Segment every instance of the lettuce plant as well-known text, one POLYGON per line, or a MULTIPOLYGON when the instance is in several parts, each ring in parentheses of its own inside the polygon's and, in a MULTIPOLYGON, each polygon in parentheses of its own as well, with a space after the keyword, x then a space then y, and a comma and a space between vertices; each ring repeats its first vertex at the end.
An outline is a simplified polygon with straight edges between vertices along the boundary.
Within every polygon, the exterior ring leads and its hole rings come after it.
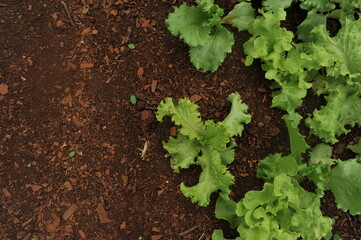
MULTIPOLYGON (((306 143, 304 138, 299 132, 297 125, 293 125, 296 121, 292 115, 286 115, 284 119, 289 130, 291 153, 285 156, 278 154, 266 157, 258 164, 256 176, 266 181, 261 191, 250 191, 237 203, 229 199, 228 195, 221 193, 217 201, 215 212, 217 218, 227 220, 232 228, 236 228, 240 235, 235 240, 254 239, 323 239, 330 239, 333 220, 323 216, 320 210, 320 199, 324 194, 324 190, 331 190, 335 197, 337 206, 345 211, 350 211, 351 214, 356 215, 361 213, 361 203, 358 199, 361 195, 361 179, 359 175, 361 171, 361 142, 348 147, 358 155, 353 159, 343 161, 331 158, 332 150, 330 146, 323 144, 318 145, 312 149, 307 164, 303 156, 310 147, 306 143), (317 187, 316 193, 307 192, 298 184, 305 177, 314 182, 317 187)), ((212 236, 212 240, 225 240, 222 230, 216 230, 212 236)))
POLYGON ((327 101, 326 105, 317 110, 307 119, 306 123, 310 128, 312 133, 321 138, 326 142, 333 143, 337 142, 337 136, 349 132, 345 126, 361 125, 361 69, 359 63, 361 59, 361 50, 359 42, 361 41, 361 19, 355 20, 355 11, 360 8, 360 1, 333 0, 295 0, 291 1, 287 0, 282 1, 264 0, 263 8, 259 10, 260 15, 251 22, 248 30, 253 36, 243 45, 246 55, 246 65, 252 64, 254 59, 258 58, 263 61, 262 68, 266 71, 265 78, 275 81, 272 87, 274 90, 272 105, 291 113, 302 104, 302 99, 307 95, 307 90, 312 87, 315 93, 324 95, 327 101), (297 1, 303 9, 309 11, 307 17, 298 27, 297 35, 281 26, 286 17, 285 9, 297 1), (341 27, 336 36, 332 37, 326 28, 326 18, 337 18, 341 23, 341 27), (298 42, 294 41, 297 36, 298 42))
POLYGON ((196 6, 189 6, 185 3, 178 7, 174 7, 174 12, 169 14, 166 23, 171 33, 176 36, 178 35, 190 47, 189 52, 191 61, 196 68, 206 71, 216 71, 224 60, 227 54, 231 52, 234 41, 233 34, 221 24, 229 24, 235 27, 240 31, 246 30, 249 24, 252 20, 255 12, 250 3, 244 2, 237 4, 229 14, 223 18, 224 12, 219 6, 214 3, 214 0, 196 0, 196 6))
MULTIPOLYGON (((333 220, 322 215, 320 208, 320 201, 316 194, 304 190, 295 179, 282 172, 269 182, 265 183, 261 191, 249 191, 241 201, 235 203, 223 195, 217 200, 216 209, 216 217, 229 221, 231 225, 236 226, 240 236, 235 240, 247 240, 298 239, 298 238, 314 240, 323 238, 330 239, 333 220), (233 208, 234 212, 230 211, 233 208)), ((216 230, 212 236, 212 240, 224 240, 222 230, 216 230)))
POLYGON ((227 165, 233 161, 234 157, 233 149, 236 145, 233 136, 241 136, 244 128, 243 124, 249 123, 251 119, 250 115, 246 114, 248 107, 241 101, 239 93, 232 93, 228 98, 232 105, 229 115, 221 122, 216 123, 211 120, 203 122, 198 111, 198 106, 192 102, 187 98, 179 100, 177 105, 174 104, 172 99, 168 98, 159 104, 157 114, 157 120, 161 122, 165 115, 171 115, 172 121, 179 126, 179 132, 176 138, 170 137, 168 142, 163 142, 163 146, 168 152, 167 156, 171 156, 171 166, 175 172, 188 168, 192 164, 199 165, 202 170, 198 182, 195 186, 187 187, 183 182, 180 187, 182 193, 186 196, 191 198, 192 202, 196 202, 201 206, 207 206, 210 201, 210 197, 212 193, 219 190, 226 194, 230 193, 230 185, 234 183, 234 178, 227 169, 227 165))

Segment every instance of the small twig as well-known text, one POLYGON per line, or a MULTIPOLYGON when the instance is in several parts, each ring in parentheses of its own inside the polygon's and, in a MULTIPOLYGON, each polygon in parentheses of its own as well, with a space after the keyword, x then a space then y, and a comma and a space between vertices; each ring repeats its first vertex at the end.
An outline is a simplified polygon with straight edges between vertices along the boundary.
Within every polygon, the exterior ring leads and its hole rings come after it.
POLYGON ((141 157, 144 161, 145 157, 148 147, 148 143, 150 142, 146 141, 142 150, 141 157))
POLYGON ((127 34, 126 35, 122 40, 121 44, 123 45, 127 43, 129 41, 131 33, 132 33, 132 28, 130 25, 127 29, 127 34))
POLYGON ((180 236, 186 235, 187 234, 191 232, 197 228, 199 227, 196 225, 191 228, 185 231, 178 234, 180 236))
POLYGON ((146 105, 145 109, 152 110, 157 110, 159 108, 155 107, 147 107, 146 105))
POLYGON ((66 13, 71 25, 74 26, 75 26, 75 25, 71 17, 70 13, 66 4, 64 1, 61 1, 62 4, 64 8, 66 13))
POLYGON ((137 95, 135 95, 136 98, 144 102, 149 103, 149 100, 148 100, 137 95))
POLYGON ((205 233, 203 232, 201 236, 200 236, 198 240, 200 240, 204 237, 205 233))

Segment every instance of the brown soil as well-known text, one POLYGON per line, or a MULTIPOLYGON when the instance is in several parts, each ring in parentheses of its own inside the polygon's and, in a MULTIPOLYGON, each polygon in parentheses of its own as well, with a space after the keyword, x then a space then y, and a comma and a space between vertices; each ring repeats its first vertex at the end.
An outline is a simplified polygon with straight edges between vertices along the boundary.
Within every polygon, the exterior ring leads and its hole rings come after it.
MULTIPOLYGON (((182 182, 189 184, 196 182, 198 169, 194 168, 178 174, 172 172, 161 143, 168 138, 172 123, 168 120, 163 123, 157 122, 154 117, 156 105, 166 97, 178 98, 196 96, 204 119, 222 120, 230 108, 226 100, 228 94, 238 91, 248 105, 253 118, 251 123, 247 126, 243 137, 237 140, 236 161, 229 167, 236 178, 234 198, 239 199, 249 190, 260 189, 263 183, 254 176, 257 162, 269 154, 289 151, 287 134, 280 110, 270 108, 271 92, 258 63, 246 68, 241 62, 244 55, 240 46, 249 37, 245 34, 237 35, 236 46, 223 65, 217 72, 212 74, 196 71, 189 61, 187 47, 178 38, 172 37, 166 28, 164 21, 167 15, 179 1, 155 0, 112 0, 98 1, 94 0, 66 1, 74 25, 69 21, 61 1, 55 0, 22 1, 4 0, 0 2, 0 82, 1 86, 0 103, 0 164, 1 188, 0 239, 140 239, 209 239, 213 230, 228 225, 214 218, 214 196, 211 206, 207 208, 195 206, 179 192, 178 185, 182 182), (129 97, 133 94, 145 99, 134 105, 130 104, 129 97), (143 159, 140 154, 147 142, 148 148, 143 159), (135 50, 128 47, 129 43, 135 44, 135 50), (75 152, 75 157, 69 157, 70 152, 75 152)), ((360 237, 360 218, 337 210, 330 193, 323 200, 323 208, 328 216, 338 216, 334 230, 346 239, 360 237)), ((343 155, 347 141, 357 136, 355 132, 344 138, 336 154, 343 155)), ((223 7, 232 6, 230 0, 222 3, 223 7)))

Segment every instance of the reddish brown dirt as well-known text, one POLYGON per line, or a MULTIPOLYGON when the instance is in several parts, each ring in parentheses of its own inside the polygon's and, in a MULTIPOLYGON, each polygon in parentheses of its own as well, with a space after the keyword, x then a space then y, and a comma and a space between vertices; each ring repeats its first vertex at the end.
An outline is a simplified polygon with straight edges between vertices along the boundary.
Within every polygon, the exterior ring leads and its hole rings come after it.
MULTIPOLYGON (((74 26, 70 22, 60 0, 20 1, 4 0, 0 5, 0 83, 2 87, 0 98, 0 142, 1 208, 0 239, 140 239, 209 239, 213 229, 227 226, 223 221, 217 221, 214 216, 214 197, 210 207, 204 208, 194 205, 179 192, 178 186, 181 182, 194 183, 197 178, 195 168, 176 174, 172 172, 161 143, 168 138, 172 123, 168 120, 163 123, 156 122, 154 117, 156 105, 166 97, 178 98, 198 95, 202 98, 197 102, 205 119, 221 120, 230 109, 225 96, 238 90, 249 107, 254 120, 247 126, 243 137, 237 140, 236 161, 229 167, 236 177, 235 198, 239 200, 248 190, 259 189, 263 183, 255 177, 255 166, 259 160, 272 153, 288 150, 287 133, 279 110, 270 108, 271 94, 259 65, 245 67, 241 62, 243 55, 241 45, 248 37, 245 33, 237 38, 237 45, 219 70, 212 74, 196 71, 188 59, 187 47, 167 31, 164 20, 177 1, 155 0, 136 1, 128 0, 96 0, 66 1, 74 26), (130 104, 129 97, 134 94, 145 99, 136 105, 130 104), (145 157, 141 159, 141 151, 147 141, 148 147, 145 157), (135 44, 135 49, 128 48, 129 43, 135 44), (69 157, 69 152, 75 152, 75 157, 69 157)), ((360 219, 337 210, 330 194, 323 199, 325 214, 339 217, 335 224, 335 232, 346 238, 360 237, 360 219)), ((222 6, 231 6, 231 1, 225 1, 222 6)), ((344 138, 353 139, 356 134, 344 138)), ((345 144, 339 148, 342 154, 345 144)))

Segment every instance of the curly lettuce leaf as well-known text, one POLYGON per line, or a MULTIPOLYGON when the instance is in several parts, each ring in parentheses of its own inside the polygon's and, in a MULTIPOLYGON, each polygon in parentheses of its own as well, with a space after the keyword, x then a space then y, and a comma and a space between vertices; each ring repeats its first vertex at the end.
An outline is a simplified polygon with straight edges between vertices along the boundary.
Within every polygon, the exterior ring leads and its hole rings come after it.
POLYGON ((250 2, 243 2, 236 5, 235 6, 228 15, 223 18, 222 21, 223 23, 230 24, 234 27, 235 27, 240 31, 244 31, 249 29, 250 24, 254 19, 254 17, 255 11, 250 2))
POLYGON ((302 159, 302 153, 305 153, 308 148, 309 150, 309 146, 307 144, 304 136, 300 134, 298 127, 299 123, 302 118, 299 114, 295 112, 291 112, 291 113, 284 115, 282 118, 286 123, 289 135, 291 148, 291 155, 300 163, 302 159))
POLYGON ((189 99, 181 99, 178 103, 178 105, 174 105, 172 98, 167 98, 159 104, 157 113, 156 117, 158 121, 162 121, 163 117, 167 115, 172 115, 172 121, 174 121, 176 125, 182 126, 178 131, 183 135, 187 136, 192 139, 195 139, 200 137, 204 130, 204 126, 201 119, 200 114, 197 110, 198 106, 190 101, 189 99))
POLYGON ((286 156, 282 157, 281 154, 274 154, 276 155, 269 156, 259 162, 257 169, 257 177, 269 182, 273 180, 274 178, 282 173, 284 173, 288 175, 289 176, 296 176, 298 172, 298 165, 296 159, 291 156, 286 156))
POLYGON ((248 124, 251 120, 251 115, 247 114, 248 108, 248 106, 244 103, 243 103, 239 94, 240 93, 233 93, 228 96, 228 99, 231 103, 232 104, 230 112, 226 118, 221 123, 227 127, 227 132, 229 136, 241 136, 244 129, 244 124, 248 124))
POLYGON ((201 7, 197 6, 189 6, 185 3, 178 7, 174 7, 174 12, 169 14, 166 20, 166 24, 168 24, 168 28, 171 33, 176 36, 178 35, 182 39, 190 46, 197 46, 206 44, 210 37, 211 30, 211 26, 209 22, 208 23, 209 16, 201 7))
POLYGON ((224 60, 227 54, 232 51, 232 47, 234 43, 234 38, 232 33, 223 26, 217 26, 214 30, 214 34, 211 35, 204 44, 196 46, 191 46, 189 51, 190 53, 190 57, 191 61, 196 68, 204 71, 208 71, 215 72, 224 60))
POLYGON ((273 97, 272 102, 272 107, 277 107, 284 110, 288 112, 292 112, 298 107, 302 104, 302 100, 307 94, 307 88, 300 88, 297 81, 290 81, 286 82, 286 81, 281 85, 281 89, 272 93, 273 97))
POLYGON ((274 10, 278 8, 286 9, 287 8, 291 6, 291 4, 296 0, 263 0, 262 4, 264 8, 268 10, 269 9, 274 10))
POLYGON ((210 201, 210 197, 213 192, 220 190, 228 195, 230 192, 230 187, 234 182, 234 178, 228 170, 226 166, 222 164, 220 153, 210 147, 202 147, 202 156, 198 157, 197 164, 201 167, 202 171, 199 178, 199 182, 195 185, 191 187, 187 187, 184 183, 181 184, 180 189, 183 194, 187 197, 191 198, 193 203, 198 203, 199 206, 207 206, 210 201))
POLYGON ((310 128, 312 133, 329 143, 335 143, 338 141, 336 137, 342 134, 350 132, 351 131, 345 127, 348 126, 354 127, 357 124, 361 125, 361 99, 358 92, 355 92, 354 87, 346 87, 340 86, 335 89, 333 93, 325 97, 328 103, 324 106, 322 106, 320 110, 315 110, 312 118, 310 117, 306 119, 306 125, 310 128))
POLYGON ((230 141, 230 137, 227 132, 227 127, 222 124, 218 123, 215 123, 211 120, 207 120, 204 125, 205 125, 205 129, 199 141, 202 146, 204 146, 208 145, 215 149, 219 151, 222 151, 227 149, 227 145, 230 141))
POLYGON ((203 10, 207 12, 209 12, 211 9, 215 4, 214 5, 214 0, 196 0, 195 2, 201 7, 202 7, 203 10))
POLYGON ((361 61, 361 44, 360 46, 361 38, 361 19, 357 20, 357 21, 346 18, 341 21, 341 28, 335 37, 330 37, 325 25, 320 25, 314 28, 312 35, 315 39, 314 43, 311 45, 311 49, 318 58, 319 62, 325 67, 328 76, 335 77, 347 76, 351 78, 356 78, 361 76, 361 65, 359 64, 361 61))
POLYGON ((327 12, 332 10, 335 9, 336 5, 332 2, 334 0, 300 0, 301 2, 300 7, 306 10, 316 10, 322 12, 327 12))
POLYGON ((297 31, 298 39, 307 42, 311 42, 315 40, 313 36, 312 37, 311 32, 316 26, 321 25, 326 25, 327 15, 319 14, 314 8, 313 10, 308 12, 306 19, 298 26, 297 31))
POLYGON ((331 0, 334 2, 339 4, 342 11, 349 13, 354 13, 356 9, 361 9, 361 1, 359 0, 331 0))
POLYGON ((317 186, 316 192, 319 197, 322 197, 326 188, 326 184, 328 180, 328 176, 332 165, 338 161, 331 158, 332 152, 332 148, 329 146, 324 144, 320 144, 315 146, 310 153, 310 157, 309 161, 308 166, 305 164, 301 165, 299 171, 301 176, 305 176, 313 182, 317 186))
POLYGON ((217 200, 215 210, 215 215, 217 219, 222 219, 227 221, 231 224, 230 228, 236 228, 240 223, 241 218, 237 216, 236 212, 237 206, 235 202, 231 200, 230 199, 228 195, 221 192, 217 200))
POLYGON ((351 145, 350 145, 347 147, 355 153, 359 155, 360 158, 361 156, 361 140, 359 140, 358 143, 351 145))
POLYGON ((360 199, 361 193, 361 179, 360 175, 361 171, 361 164, 355 159, 344 161, 339 161, 336 167, 331 170, 328 176, 328 181, 325 186, 330 189, 333 193, 338 207, 345 211, 349 210, 352 215, 361 214, 361 203, 360 199))
POLYGON ((286 12, 282 9, 279 8, 273 11, 269 11, 265 12, 261 11, 262 16, 257 17, 250 25, 248 32, 253 35, 243 46, 244 47, 244 51, 247 55, 245 64, 248 66, 252 64, 255 58, 259 58, 264 59, 268 57, 273 56, 277 57, 292 48, 292 40, 294 36, 292 32, 280 27, 281 21, 286 19, 286 12))
POLYGON ((180 169, 187 169, 190 165, 195 164, 195 160, 198 156, 201 149, 201 145, 197 141, 189 139, 189 138, 181 134, 178 134, 177 138, 170 137, 168 142, 163 142, 163 146, 168 152, 167 156, 171 157, 171 166, 174 171, 178 173, 180 172, 180 169))

